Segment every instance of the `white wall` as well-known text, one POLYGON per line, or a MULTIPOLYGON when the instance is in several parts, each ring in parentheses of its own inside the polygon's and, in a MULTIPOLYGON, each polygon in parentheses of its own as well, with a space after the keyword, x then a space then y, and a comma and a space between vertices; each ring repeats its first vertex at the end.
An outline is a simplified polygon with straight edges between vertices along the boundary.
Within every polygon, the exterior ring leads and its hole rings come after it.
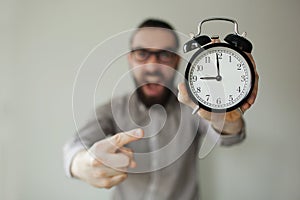
MULTIPOLYGON (((227 16, 238 20, 241 31, 247 31, 249 37, 254 44, 253 52, 261 79, 258 98, 254 107, 246 113, 248 135, 244 144, 231 148, 217 148, 206 158, 200 161, 200 175, 203 199, 288 199, 293 200, 300 199, 300 157, 298 153, 300 149, 300 137, 298 125, 300 109, 298 104, 300 97, 299 91, 300 79, 299 54, 300 36, 300 2, 296 0, 278 1, 271 0, 233 1, 136 1, 86 1, 62 0, 58 1, 26 0, 0 0, 0 10, 1 29, 0 34, 0 123, 0 199, 8 200, 59 199, 108 199, 110 191, 96 189, 78 181, 68 179, 64 176, 62 164, 62 145, 74 133, 75 127, 73 120, 71 100, 73 83, 80 64, 92 48, 112 35, 133 28, 146 17, 161 17, 173 23, 178 31, 185 33, 196 31, 196 25, 201 19, 212 16, 227 16)), ((99 101, 103 101, 111 94, 107 90, 99 101)), ((124 65, 120 70, 126 71, 128 65, 124 65)))

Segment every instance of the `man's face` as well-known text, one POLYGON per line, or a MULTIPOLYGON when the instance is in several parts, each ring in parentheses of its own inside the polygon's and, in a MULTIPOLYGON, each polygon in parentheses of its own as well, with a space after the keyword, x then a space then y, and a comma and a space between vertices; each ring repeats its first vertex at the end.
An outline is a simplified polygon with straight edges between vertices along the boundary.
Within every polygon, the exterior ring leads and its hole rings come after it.
POLYGON ((141 94, 147 102, 148 100, 147 104, 160 103, 164 103, 164 98, 165 100, 168 93, 167 87, 171 87, 173 82, 178 65, 179 61, 179 56, 171 52, 175 50, 176 46, 174 35, 169 31, 164 29, 158 28, 142 28, 136 32, 132 40, 131 47, 133 51, 128 55, 128 59, 131 70, 132 68, 132 73, 138 88, 138 92, 143 93, 141 94))

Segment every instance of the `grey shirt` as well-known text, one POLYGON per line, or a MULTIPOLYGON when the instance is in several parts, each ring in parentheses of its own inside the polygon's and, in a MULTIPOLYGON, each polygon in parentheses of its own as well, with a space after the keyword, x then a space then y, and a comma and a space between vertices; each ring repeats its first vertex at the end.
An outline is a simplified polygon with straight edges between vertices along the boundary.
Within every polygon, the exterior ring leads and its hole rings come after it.
POLYGON ((149 109, 145 107, 136 94, 130 95, 129 94, 114 99, 96 110, 96 116, 92 119, 69 141, 64 145, 64 165, 67 176, 71 177, 70 170, 71 163, 74 156, 78 151, 89 148, 96 142, 116 133, 131 130, 137 128, 143 128, 145 134, 143 139, 131 143, 126 145, 135 152, 134 156, 137 163, 137 167, 133 169, 129 169, 128 178, 120 184, 115 187, 112 200, 141 200, 150 199, 163 200, 168 199, 177 200, 195 200, 199 198, 197 175, 197 169, 198 153, 204 138, 217 141, 218 138, 218 144, 229 146, 241 142, 245 137, 244 127, 239 135, 221 135, 212 128, 210 122, 196 115, 191 114, 192 110, 188 107, 178 102, 176 96, 172 95, 165 106, 155 105, 149 109))

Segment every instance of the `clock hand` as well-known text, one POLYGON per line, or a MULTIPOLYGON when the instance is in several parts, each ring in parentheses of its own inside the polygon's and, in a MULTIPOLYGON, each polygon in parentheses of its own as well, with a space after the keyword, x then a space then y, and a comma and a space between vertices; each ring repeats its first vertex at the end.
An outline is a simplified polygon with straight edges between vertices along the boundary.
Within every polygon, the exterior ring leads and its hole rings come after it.
POLYGON ((200 77, 200 79, 207 80, 217 80, 217 77, 200 77))
POLYGON ((216 56, 217 68, 217 74, 216 79, 217 81, 221 81, 222 79, 221 75, 220 74, 220 69, 218 55, 216 52, 216 56))
POLYGON ((216 56, 217 70, 217 76, 215 77, 200 77, 200 79, 205 80, 214 80, 221 81, 222 79, 221 75, 220 74, 220 67, 218 55, 216 52, 216 56))
POLYGON ((216 52, 216 56, 217 68, 217 73, 218 75, 216 76, 220 76, 219 62, 218 55, 216 52))

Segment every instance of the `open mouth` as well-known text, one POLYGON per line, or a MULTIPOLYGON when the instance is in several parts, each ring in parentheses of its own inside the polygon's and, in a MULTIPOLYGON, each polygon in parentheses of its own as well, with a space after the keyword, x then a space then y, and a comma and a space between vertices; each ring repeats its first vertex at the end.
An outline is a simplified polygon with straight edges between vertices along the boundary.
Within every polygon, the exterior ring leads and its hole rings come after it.
POLYGON ((146 96, 157 96, 162 95, 162 94, 164 90, 164 86, 160 84, 156 83, 148 83, 144 85, 143 84, 142 89, 143 91, 146 96))

